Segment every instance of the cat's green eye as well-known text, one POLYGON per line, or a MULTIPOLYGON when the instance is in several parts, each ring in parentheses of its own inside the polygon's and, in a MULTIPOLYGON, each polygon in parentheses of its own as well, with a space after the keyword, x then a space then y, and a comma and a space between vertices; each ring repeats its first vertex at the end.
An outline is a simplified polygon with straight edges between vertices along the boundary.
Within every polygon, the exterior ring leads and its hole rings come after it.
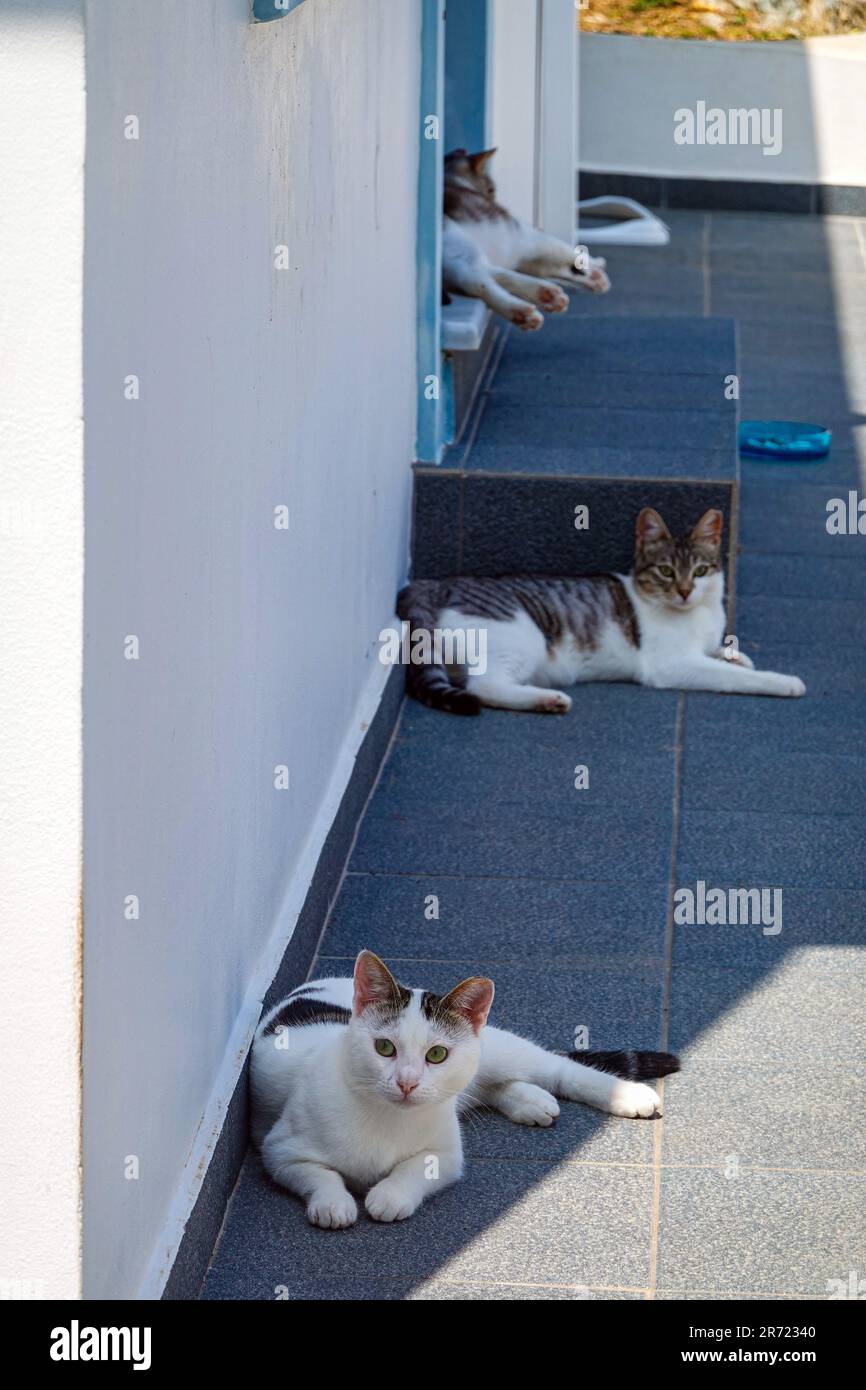
POLYGON ((708 570, 708 565, 701 565, 696 567, 693 573, 693 577, 702 577, 707 574, 708 570))
POLYGON ((375 1040, 375 1049, 378 1054, 383 1057, 388 1058, 395 1056, 397 1050, 395 1044, 390 1040, 386 1038, 379 1038, 375 1040))
POLYGON ((435 1045, 426 1052, 426 1062, 433 1064, 438 1064, 444 1061, 448 1055, 448 1049, 442 1045, 435 1045))
POLYGON ((666 578, 670 578, 674 576, 674 571, 672 567, 668 565, 661 565, 657 567, 660 575, 666 578))

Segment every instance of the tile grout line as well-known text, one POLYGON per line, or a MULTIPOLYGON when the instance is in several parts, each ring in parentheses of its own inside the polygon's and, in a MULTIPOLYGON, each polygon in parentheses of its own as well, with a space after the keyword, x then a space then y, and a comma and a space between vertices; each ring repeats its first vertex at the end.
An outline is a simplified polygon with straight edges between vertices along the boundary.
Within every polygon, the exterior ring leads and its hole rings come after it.
MULTIPOLYGON (((672 965, 674 896, 676 889, 676 876, 681 810, 681 796, 685 695, 680 693, 677 706, 674 745, 674 779, 669 879, 665 939, 665 959, 662 1006, 661 1051, 668 1049, 672 965)), ((664 1103, 661 1117, 655 1122, 653 1140, 653 1186, 650 1237, 650 1264, 647 1299, 654 1300, 657 1285, 662 1169, 663 1119, 664 1103)), ((663 1078, 658 1085, 663 1104, 665 1088, 663 1078)))

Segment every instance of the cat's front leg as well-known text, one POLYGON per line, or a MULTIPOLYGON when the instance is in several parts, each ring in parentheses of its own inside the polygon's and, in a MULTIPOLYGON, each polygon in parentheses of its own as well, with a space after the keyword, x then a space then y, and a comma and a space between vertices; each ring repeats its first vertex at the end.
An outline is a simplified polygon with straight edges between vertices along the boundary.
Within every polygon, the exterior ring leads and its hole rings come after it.
POLYGON ((365 1205, 367 1212, 374 1220, 385 1222, 404 1220, 413 1214, 425 1199, 458 1180, 462 1172, 462 1147, 458 1134, 456 1144, 417 1154, 397 1164, 388 1175, 373 1187, 367 1195, 365 1205))
POLYGON ((266 1169, 275 1181, 305 1200, 307 1217, 311 1224, 326 1229, 341 1229, 354 1224, 357 1218, 357 1206, 339 1173, 321 1164, 305 1161, 279 1161, 267 1154, 265 1145, 262 1152, 266 1169))
POLYGON ((517 269, 527 274, 564 280, 595 293, 606 293, 610 288, 610 281, 605 269, 605 259, 593 257, 586 253, 579 257, 577 250, 556 238, 532 228, 533 234, 517 269))
POLYGON ((754 663, 743 651, 720 647, 710 653, 714 660, 726 660, 751 670, 754 670, 754 663))
POLYGON ((722 693, 764 695, 778 697, 799 697, 805 693, 805 684, 795 676, 774 672, 758 671, 744 665, 707 656, 702 658, 693 657, 680 663, 652 669, 646 673, 643 683, 661 689, 701 690, 722 693))

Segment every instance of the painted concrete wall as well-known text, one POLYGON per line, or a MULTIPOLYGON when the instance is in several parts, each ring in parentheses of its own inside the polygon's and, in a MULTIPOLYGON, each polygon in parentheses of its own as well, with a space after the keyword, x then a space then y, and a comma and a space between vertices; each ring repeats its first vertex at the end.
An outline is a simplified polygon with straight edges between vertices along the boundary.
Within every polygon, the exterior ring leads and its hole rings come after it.
POLYGON ((583 33, 580 48, 580 164, 584 169, 689 177, 864 185, 866 178, 866 35, 775 43, 734 43, 672 40, 583 33), (674 140, 674 112, 679 108, 695 108, 699 100, 718 108, 781 108, 783 146, 777 155, 764 156, 759 145, 677 145, 674 140))
POLYGON ((83 566, 81 329, 85 111, 83 13, 79 0, 58 0, 41 7, 4 0, 0 4, 0 170, 3 210, 0 227, 0 648, 0 969, 4 997, 0 1015, 0 1190, 0 1297, 75 1298, 80 1290, 79 912, 81 877, 81 649, 83 566))
POLYGON ((258 1002, 291 931, 324 836, 384 681, 375 643, 406 569, 415 412, 415 285, 420 10, 416 0, 308 0, 279 22, 251 27, 246 0, 133 4, 89 0, 86 315, 87 520, 85 1026, 85 1270, 90 1295, 153 1296, 159 1291, 257 1016, 258 1002), (289 507, 289 531, 274 529, 274 508, 289 507), (288 269, 274 269, 275 246, 288 246, 288 269), (124 381, 139 377, 139 400, 125 399, 124 381), (129 115, 139 117, 139 139, 123 138, 129 115), (274 788, 278 765, 288 767, 289 790, 274 788), (124 659, 129 637, 138 638, 138 659, 124 659))
POLYGON ((490 0, 489 21, 488 114, 489 140, 499 148, 493 171, 500 200, 517 216, 533 219, 536 211, 535 160, 537 120, 536 103, 537 25, 537 0, 490 0))

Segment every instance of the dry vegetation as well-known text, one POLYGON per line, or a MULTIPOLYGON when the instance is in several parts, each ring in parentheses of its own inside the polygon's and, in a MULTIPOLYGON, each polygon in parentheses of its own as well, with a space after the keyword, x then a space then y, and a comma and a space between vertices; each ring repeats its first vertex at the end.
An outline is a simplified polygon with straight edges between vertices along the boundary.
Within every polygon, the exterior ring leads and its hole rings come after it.
POLYGON ((581 0, 580 25, 585 31, 618 33, 675 38, 770 41, 866 31, 866 0, 806 0, 805 4, 796 0, 686 0, 581 0))

